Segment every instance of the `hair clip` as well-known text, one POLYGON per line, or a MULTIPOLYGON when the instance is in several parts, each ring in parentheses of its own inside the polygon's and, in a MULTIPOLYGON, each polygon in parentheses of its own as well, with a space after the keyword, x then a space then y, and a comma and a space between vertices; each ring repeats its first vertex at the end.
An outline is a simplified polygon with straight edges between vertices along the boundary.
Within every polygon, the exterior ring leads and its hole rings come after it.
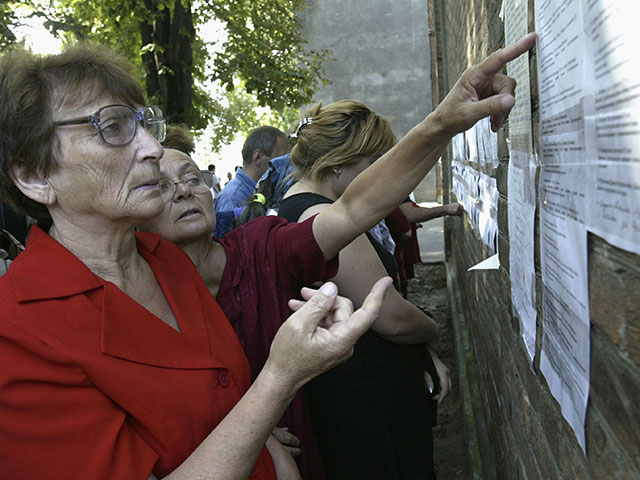
POLYGON ((265 205, 266 203, 266 199, 264 195, 260 193, 254 193, 252 199, 253 202, 262 203, 260 204, 265 205))
POLYGON ((300 120, 298 125, 294 133, 291 134, 290 137, 295 138, 297 138, 301 128, 304 126, 312 123, 312 118, 308 117, 305 117, 300 120))

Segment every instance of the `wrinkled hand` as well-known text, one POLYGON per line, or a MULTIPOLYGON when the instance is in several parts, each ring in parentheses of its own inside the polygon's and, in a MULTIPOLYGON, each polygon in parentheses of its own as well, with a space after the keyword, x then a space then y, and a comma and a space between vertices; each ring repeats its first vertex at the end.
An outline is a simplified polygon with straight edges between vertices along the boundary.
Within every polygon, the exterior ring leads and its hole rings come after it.
POLYGON ((271 456, 276 474, 277 480, 302 480, 298 467, 293 457, 289 454, 281 443, 276 439, 274 435, 271 435, 265 444, 271 456))
POLYGON ((286 427, 282 428, 276 427, 272 432, 272 434, 275 438, 284 448, 291 456, 296 457, 301 454, 300 444, 300 440, 294 434, 290 433, 286 427))
POLYGON ((494 132, 498 130, 514 105, 515 80, 500 72, 506 64, 526 52, 534 45, 536 37, 535 33, 531 33, 514 44, 499 50, 490 55, 482 62, 469 68, 463 73, 449 93, 436 109, 434 113, 447 132, 454 135, 469 129, 478 121, 487 116, 491 116, 491 127, 494 132))
POLYGON ((381 307, 385 293, 391 283, 390 277, 384 277, 374 285, 360 308, 354 312, 351 301, 337 295, 337 286, 329 281, 318 290, 303 288, 302 294, 306 301, 292 300, 288 304, 294 312, 280 328, 272 343, 269 357, 266 365, 285 386, 296 390, 313 378, 352 356, 354 343, 369 329, 377 317, 381 307))
MULTIPOLYGON (((353 305, 350 299, 345 297, 337 296, 333 306, 320 321, 319 326, 325 328, 329 328, 335 321, 346 320, 353 312, 353 305)), ((295 312, 302 308, 317 292, 328 293, 326 292, 322 292, 322 287, 319 289, 304 287, 301 290, 301 296, 304 300, 291 299, 289 302, 289 307, 295 312)), ((329 284, 325 284, 327 288, 329 288, 329 284)))

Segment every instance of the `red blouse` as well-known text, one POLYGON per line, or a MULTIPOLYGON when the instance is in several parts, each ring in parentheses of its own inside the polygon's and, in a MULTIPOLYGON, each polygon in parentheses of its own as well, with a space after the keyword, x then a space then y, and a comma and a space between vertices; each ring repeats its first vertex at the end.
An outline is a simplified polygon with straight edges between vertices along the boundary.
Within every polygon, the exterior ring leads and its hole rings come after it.
MULTIPOLYGON (((96 276, 71 253, 35 225, 26 248, 0 281, 0 479, 147 479, 151 472, 162 478, 184 461, 240 399, 251 383, 248 363, 234 332, 185 252, 154 234, 137 234, 138 250, 151 267, 175 315, 182 333, 177 332, 118 289, 115 285, 96 276)), ((269 453, 263 448, 251 478, 274 479, 275 474, 269 453)))

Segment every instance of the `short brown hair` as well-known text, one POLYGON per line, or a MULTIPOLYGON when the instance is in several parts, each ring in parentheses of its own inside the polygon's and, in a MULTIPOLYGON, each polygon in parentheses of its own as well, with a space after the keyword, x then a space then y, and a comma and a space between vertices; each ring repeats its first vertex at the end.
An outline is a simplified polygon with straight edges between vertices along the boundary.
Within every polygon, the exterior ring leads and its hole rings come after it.
POLYGON ((50 222, 50 217, 46 207, 24 196, 10 178, 11 169, 19 165, 27 174, 33 174, 45 178, 57 170, 58 143, 52 119, 53 112, 66 105, 78 105, 91 103, 102 96, 110 96, 116 101, 132 106, 146 105, 143 88, 132 73, 133 67, 129 61, 105 47, 87 42, 67 46, 61 54, 42 56, 18 49, 3 55, 0 59, 0 202, 8 204, 16 210, 45 222, 50 222))
POLYGON ((304 118, 311 118, 310 122, 297 129, 296 142, 291 152, 291 159, 297 170, 296 177, 307 177, 315 181, 320 180, 335 167, 356 163, 360 158, 368 156, 381 156, 394 146, 396 139, 389 122, 361 103, 353 100, 341 100, 323 107, 321 103, 316 103, 304 114, 304 118))
POLYGON ((168 125, 165 139, 162 144, 164 148, 174 149, 191 156, 195 149, 195 145, 193 137, 189 131, 187 126, 182 124, 178 124, 176 125, 168 125))

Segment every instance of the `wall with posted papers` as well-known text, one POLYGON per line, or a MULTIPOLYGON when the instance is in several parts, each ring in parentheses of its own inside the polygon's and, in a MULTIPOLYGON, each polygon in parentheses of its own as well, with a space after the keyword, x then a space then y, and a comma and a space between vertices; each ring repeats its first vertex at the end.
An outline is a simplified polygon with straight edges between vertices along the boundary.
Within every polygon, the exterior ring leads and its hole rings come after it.
POLYGON ((454 138, 443 160, 443 201, 460 201, 466 209, 463 220, 452 218, 445 223, 447 265, 459 361, 467 375, 460 381, 468 412, 466 425, 472 463, 483 478, 606 479, 640 478, 640 336, 640 56, 634 51, 640 44, 640 1, 631 0, 480 0, 472 2, 431 0, 434 106, 441 100, 462 71, 493 51, 535 30, 539 36, 535 50, 507 65, 507 73, 517 80, 516 104, 506 125, 495 134, 484 121, 454 138))

